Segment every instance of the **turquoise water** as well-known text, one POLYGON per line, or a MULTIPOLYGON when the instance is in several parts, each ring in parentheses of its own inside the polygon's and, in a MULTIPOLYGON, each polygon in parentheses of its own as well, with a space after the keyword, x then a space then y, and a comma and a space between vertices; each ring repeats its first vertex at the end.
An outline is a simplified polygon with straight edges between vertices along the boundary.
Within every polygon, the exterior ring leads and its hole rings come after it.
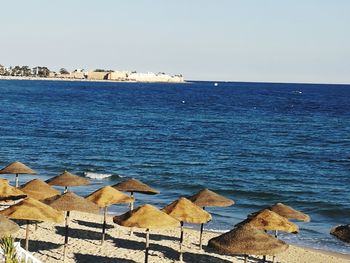
MULTIPOLYGON (((309 214, 313 220, 309 223, 300 223, 301 233, 297 235, 281 235, 288 242, 314 247, 349 253, 350 247, 327 234, 332 226, 349 223, 350 213, 350 86, 340 85, 319 85, 248 83, 221 83, 216 87, 210 82, 196 82, 185 84, 148 84, 38 81, 0 81, 0 166, 19 160, 37 170, 41 179, 45 179, 67 170, 83 176, 88 172, 94 176, 102 174, 112 175, 103 179, 92 179, 92 185, 72 189, 79 194, 85 195, 104 185, 114 184, 127 177, 135 177, 162 191, 158 196, 137 195, 138 204, 148 202, 161 207, 181 196, 193 194, 202 188, 207 187, 234 200, 236 204, 230 208, 210 209, 215 219, 206 226, 210 229, 223 230, 231 228, 248 214, 276 202, 282 202, 309 214)), ((126 210, 126 206, 113 206, 110 211, 120 213, 126 210)), ((20 176, 21 183, 31 180, 33 176, 20 176)), ((12 180, 13 176, 4 176, 12 180)))

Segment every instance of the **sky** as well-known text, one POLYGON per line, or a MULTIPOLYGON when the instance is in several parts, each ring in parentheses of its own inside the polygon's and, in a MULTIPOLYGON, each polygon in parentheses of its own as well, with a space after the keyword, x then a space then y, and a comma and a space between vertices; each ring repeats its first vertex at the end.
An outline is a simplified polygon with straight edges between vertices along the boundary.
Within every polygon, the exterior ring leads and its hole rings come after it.
POLYGON ((43 65, 55 71, 62 67, 72 70, 77 68, 90 69, 101 68, 119 70, 135 70, 139 72, 165 72, 171 74, 183 74, 186 80, 196 80, 325 83, 350 83, 350 0, 219 0, 215 1, 197 0, 123 0, 83 0, 33 0, 1 1, 0 9, 0 64, 7 66, 22 65, 34 66, 43 65))

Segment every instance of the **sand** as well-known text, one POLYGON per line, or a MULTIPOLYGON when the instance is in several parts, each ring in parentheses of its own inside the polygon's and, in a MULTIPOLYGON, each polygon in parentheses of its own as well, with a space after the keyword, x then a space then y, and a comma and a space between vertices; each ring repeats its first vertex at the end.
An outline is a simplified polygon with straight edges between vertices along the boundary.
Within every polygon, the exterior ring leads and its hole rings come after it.
MULTIPOLYGON (((106 263, 113 262, 129 263, 136 262, 144 262, 145 232, 139 229, 134 229, 134 235, 130 237, 128 228, 121 227, 113 223, 111 214, 107 219, 107 232, 106 239, 102 247, 101 244, 101 229, 102 215, 97 215, 75 212, 71 212, 68 252, 65 262, 102 262, 106 263)), ((30 228, 30 235, 29 250, 38 258, 45 262, 53 263, 58 262, 62 262, 64 234, 64 224, 58 225, 46 223, 40 223, 36 231, 33 224, 30 228)), ((178 240, 179 232, 179 228, 159 231, 151 231, 150 238, 150 249, 149 262, 174 262, 178 261, 178 249, 179 245, 178 240)), ((293 246, 290 246, 288 250, 276 256, 275 262, 294 263, 309 263, 313 262, 322 263, 341 263, 346 262, 350 263, 350 255, 344 255, 336 253, 328 253, 324 251, 320 251, 293 246)), ((185 229, 184 240, 184 262, 215 262, 219 263, 236 262, 244 262, 243 257, 237 256, 235 257, 217 254, 210 250, 204 246, 202 252, 197 248, 199 232, 191 229, 185 229)), ((219 235, 219 233, 205 232, 203 236, 204 244, 212 237, 219 235)), ((25 225, 21 225, 21 229, 16 235, 17 239, 25 238, 25 225)), ((261 257, 250 256, 247 262, 258 262, 261 257)), ((272 261, 271 256, 266 259, 272 261)), ((24 246, 24 240, 22 240, 22 246, 24 246)))

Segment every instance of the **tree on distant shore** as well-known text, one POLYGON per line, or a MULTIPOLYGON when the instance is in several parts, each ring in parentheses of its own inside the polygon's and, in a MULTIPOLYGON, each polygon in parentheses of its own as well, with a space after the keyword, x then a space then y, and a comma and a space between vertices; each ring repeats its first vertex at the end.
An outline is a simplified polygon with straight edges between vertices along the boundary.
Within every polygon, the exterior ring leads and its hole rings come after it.
POLYGON ((43 77, 48 77, 50 72, 50 70, 46 67, 42 67, 38 66, 38 67, 33 68, 33 70, 32 70, 34 75, 36 76, 43 77))
POLYGON ((114 72, 114 70, 110 70, 100 69, 95 69, 94 72, 114 72))
POLYGON ((69 74, 68 70, 64 68, 62 68, 59 70, 60 74, 69 74))

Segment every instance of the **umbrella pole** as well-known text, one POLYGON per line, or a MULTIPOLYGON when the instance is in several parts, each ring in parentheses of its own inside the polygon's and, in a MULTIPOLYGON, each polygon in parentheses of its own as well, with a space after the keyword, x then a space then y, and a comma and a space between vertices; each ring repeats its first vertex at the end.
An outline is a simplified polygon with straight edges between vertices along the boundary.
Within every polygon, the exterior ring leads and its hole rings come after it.
MULTIPOLYGON (((200 229, 200 234, 199 247, 200 251, 202 248, 202 238, 204 226, 204 223, 202 223, 200 229)), ((205 207, 203 207, 203 210, 205 210, 205 207)))
POLYGON ((203 233, 204 223, 202 223, 200 229, 200 234, 199 247, 200 251, 202 248, 202 237, 203 233))
POLYGON ((146 232, 146 243, 145 258, 145 263, 148 263, 149 245, 149 229, 147 229, 146 232))
MULTIPOLYGON (((132 201, 130 204, 130 211, 134 209, 134 204, 132 201)), ((134 235, 133 234, 133 229, 131 226, 130 231, 130 236, 134 235)), ((133 192, 131 192, 130 195, 131 198, 133 198, 133 192)))
POLYGON ((26 236, 25 247, 26 251, 28 251, 29 245, 29 220, 26 220, 26 236))
POLYGON ((104 207, 104 219, 102 229, 102 236, 101 245, 102 245, 105 239, 106 225, 106 217, 107 211, 107 207, 108 206, 104 207))
POLYGON ((277 239, 278 235, 278 230, 275 230, 275 236, 277 239))
POLYGON ((68 239, 69 221, 70 211, 67 211, 66 215, 65 226, 65 234, 64 247, 63 256, 63 260, 65 260, 66 256, 68 241, 68 239))
POLYGON ((65 185, 64 192, 62 193, 66 193, 68 191, 68 187, 66 186, 65 185))
POLYGON ((180 238, 180 242, 179 257, 179 261, 182 262, 183 262, 183 255, 182 251, 183 237, 184 233, 183 226, 183 221, 180 222, 181 225, 180 230, 181 228, 180 238))
POLYGON ((247 263, 248 257, 248 255, 244 255, 244 263, 247 263))
POLYGON ((19 185, 19 177, 17 173, 16 172, 15 181, 15 186, 18 187, 19 185))

